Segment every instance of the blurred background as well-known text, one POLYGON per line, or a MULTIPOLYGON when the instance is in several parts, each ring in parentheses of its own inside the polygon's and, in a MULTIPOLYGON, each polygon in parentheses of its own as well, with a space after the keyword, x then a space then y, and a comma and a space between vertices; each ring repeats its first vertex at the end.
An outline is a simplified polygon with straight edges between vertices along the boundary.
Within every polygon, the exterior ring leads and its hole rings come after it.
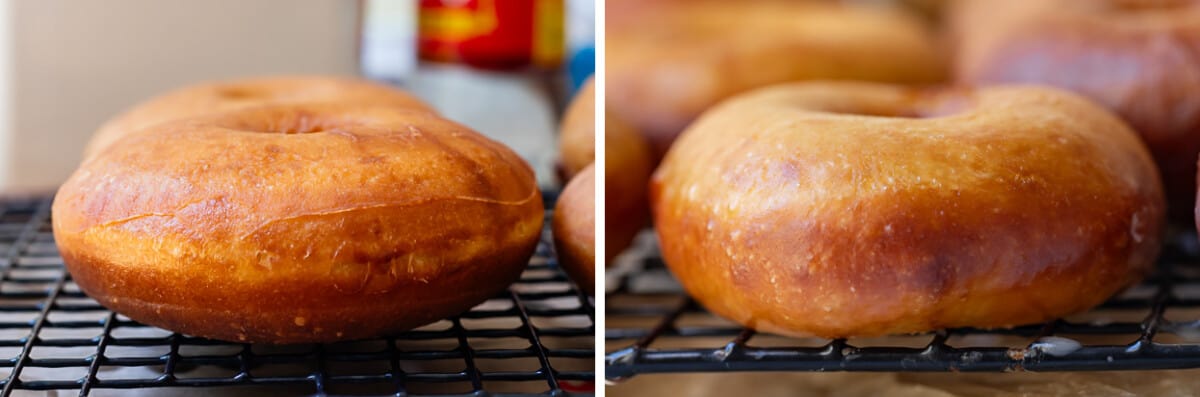
POLYGON ((594 0, 262 0, 254 1, 114 0, 101 2, 0 0, 0 193, 48 192, 56 188, 76 167, 84 145, 101 122, 132 105, 173 88, 205 80, 285 74, 359 75, 395 84, 428 101, 446 116, 508 145, 533 165, 543 185, 553 185, 552 160, 558 116, 574 88, 593 71, 594 0))

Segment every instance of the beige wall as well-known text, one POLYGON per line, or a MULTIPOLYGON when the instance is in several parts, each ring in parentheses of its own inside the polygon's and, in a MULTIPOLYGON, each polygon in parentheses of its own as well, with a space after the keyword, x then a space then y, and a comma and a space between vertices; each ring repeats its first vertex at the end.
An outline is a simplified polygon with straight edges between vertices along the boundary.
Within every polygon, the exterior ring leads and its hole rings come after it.
POLYGON ((305 0, 216 0, 196 1, 174 0, 0 0, 0 191, 52 190, 76 167, 82 147, 98 124, 120 110, 165 89, 200 80, 241 76, 292 73, 325 73, 352 74, 356 72, 357 1, 305 0))

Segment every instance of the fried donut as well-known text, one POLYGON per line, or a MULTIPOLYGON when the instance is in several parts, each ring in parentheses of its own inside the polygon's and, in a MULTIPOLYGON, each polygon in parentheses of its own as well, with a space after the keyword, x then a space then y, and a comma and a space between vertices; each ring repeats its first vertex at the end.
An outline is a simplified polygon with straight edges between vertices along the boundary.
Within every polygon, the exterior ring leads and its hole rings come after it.
POLYGON ((289 77, 255 78, 205 83, 183 87, 146 101, 118 115, 101 126, 84 149, 84 159, 90 158, 128 133, 165 121, 271 104, 334 104, 389 105, 435 112, 432 108, 418 99, 403 91, 362 79, 328 76, 293 76, 289 77))
POLYGON ((1060 1, 1022 0, 982 1, 973 0, 956 3, 952 20, 957 39, 956 80, 972 84, 1023 83, 1050 85, 1083 94, 1117 113, 1139 133, 1154 155, 1164 182, 1172 220, 1188 223, 1195 222, 1197 159, 1200 149, 1200 71, 1200 2, 1191 0, 1068 0, 1060 1))
POLYGON ((971 89, 910 88, 862 83, 804 83, 770 88, 740 96, 710 110, 683 134, 656 172, 651 185, 651 204, 665 262, 692 296, 714 313, 761 331, 832 338, 922 332, 947 327, 1005 327, 1041 322, 1089 309, 1143 277, 1151 268, 1163 238, 1165 202, 1153 160, 1134 132, 1108 111, 1074 94, 1047 88, 1017 86, 971 89))
POLYGON ((595 269, 595 182, 594 166, 589 165, 576 175, 564 188, 556 204, 552 224, 552 230, 559 263, 580 289, 589 295, 594 295, 595 269))
POLYGON ((127 136, 82 165, 59 190, 52 207, 54 236, 69 271, 82 290, 108 308, 140 322, 192 335, 238 342, 297 343, 324 342, 380 336, 426 324, 466 310, 502 291, 520 275, 537 244, 543 221, 542 199, 531 168, 511 150, 465 127, 420 110, 352 105, 273 105, 160 123, 127 136))
POLYGON ((692 1, 684 2, 651 2, 619 15, 609 14, 606 44, 607 100, 616 115, 626 120, 647 137, 658 158, 679 133, 706 108, 729 96, 762 86, 797 80, 839 79, 905 83, 926 83, 942 81, 946 69, 933 35, 917 17, 877 7, 779 1, 692 1))
MULTIPOLYGON (((635 130, 610 112, 606 112, 605 142, 605 234, 606 238, 605 263, 609 263, 616 255, 628 248, 637 233, 646 225, 648 218, 648 206, 646 202, 646 188, 653 165, 652 157, 648 144, 635 130)), ((589 80, 580 91, 566 112, 560 135, 560 163, 566 176, 573 176, 593 162, 595 147, 595 93, 594 82, 589 80)))
POLYGON ((614 257, 629 247, 639 231, 646 227, 649 219, 649 209, 647 199, 647 186, 654 166, 654 162, 650 147, 646 140, 631 127, 616 117, 610 116, 606 118, 605 150, 605 233, 606 239, 605 264, 611 263, 614 257))
MULTIPOLYGON (((559 164, 562 174, 568 181, 595 161, 595 89, 594 80, 590 79, 584 83, 570 103, 564 113, 559 135, 559 164)), ((611 122, 610 118, 605 122, 611 122)))

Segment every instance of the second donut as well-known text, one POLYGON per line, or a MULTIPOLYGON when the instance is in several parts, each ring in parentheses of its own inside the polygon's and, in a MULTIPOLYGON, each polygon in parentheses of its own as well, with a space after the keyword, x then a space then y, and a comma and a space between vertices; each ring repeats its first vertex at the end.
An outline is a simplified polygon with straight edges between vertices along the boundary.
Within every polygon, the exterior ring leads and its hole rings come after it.
POLYGON ((1147 274, 1159 250, 1164 226, 1164 197, 1154 163, 1135 133, 1112 114, 1083 98, 1063 91, 1032 87, 1000 87, 975 90, 921 89, 854 83, 814 83, 773 87, 735 98, 709 111, 682 135, 656 172, 651 187, 651 202, 664 260, 690 294, 711 311, 761 331, 832 338, 920 332, 949 327, 1005 327, 1045 321, 1089 309, 1147 274))

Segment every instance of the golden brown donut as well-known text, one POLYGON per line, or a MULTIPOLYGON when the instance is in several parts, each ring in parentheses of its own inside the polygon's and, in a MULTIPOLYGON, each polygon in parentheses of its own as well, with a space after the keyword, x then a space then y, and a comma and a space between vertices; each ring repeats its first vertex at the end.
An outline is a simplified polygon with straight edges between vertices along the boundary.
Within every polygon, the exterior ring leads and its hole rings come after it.
POLYGON ((272 104, 336 104, 389 105, 423 110, 434 112, 432 108, 413 96, 400 90, 365 80, 355 78, 328 76, 292 76, 288 77, 253 78, 195 84, 177 89, 139 104, 103 124, 85 148, 84 159, 90 158, 129 133, 164 121, 272 104))
POLYGON ((561 266, 580 289, 589 295, 594 295, 595 267, 595 179, 594 166, 589 165, 576 175, 564 188, 556 204, 552 222, 552 229, 557 256, 561 266))
POLYGON ((832 338, 920 332, 947 327, 1005 327, 1044 321, 1091 308, 1147 274, 1158 252, 1164 226, 1164 198, 1152 158, 1135 134, 1116 117, 1080 96, 1047 88, 1014 86, 977 89, 924 89, 862 83, 811 83, 773 87, 735 98, 710 110, 683 134, 656 172, 651 185, 651 202, 664 260, 691 295, 713 312, 761 331, 832 338))
POLYGON ((1115 112, 1139 132, 1153 154, 1162 173, 1172 220, 1195 222, 1197 157, 1200 152, 1200 73, 1200 2, 1192 0, 1007 0, 985 1, 971 0, 958 3, 953 15, 959 55, 954 69, 959 81, 972 84, 1027 83, 1050 85, 1083 94, 1115 112))
POLYGON ((788 81, 822 79, 838 79, 909 83, 926 83, 942 81, 946 69, 933 35, 917 17, 883 8, 808 2, 766 1, 692 1, 684 2, 652 2, 620 15, 608 14, 606 43, 607 102, 616 114, 631 123, 646 136, 659 157, 684 127, 704 110, 722 99, 754 88, 788 81))
POLYGON ((939 25, 942 21, 947 8, 956 0, 893 0, 892 2, 897 3, 919 15, 923 16, 926 20, 935 25, 939 25))
POLYGON ((649 209, 647 199, 647 187, 654 165, 653 157, 650 146, 642 136, 626 123, 610 114, 606 117, 604 194, 605 204, 605 233, 606 239, 605 264, 611 263, 613 258, 629 247, 639 231, 646 227, 649 219, 649 209))
POLYGON ((273 105, 161 123, 127 136, 79 168, 59 190, 52 207, 54 235, 65 263, 82 290, 108 308, 141 322, 192 335, 239 342, 304 343, 363 338, 398 332, 461 312, 497 294, 519 277, 537 243, 543 220, 541 197, 531 168, 509 149, 465 127, 420 110, 352 105, 273 105))
MULTIPOLYGON (((606 112, 605 141, 605 234, 606 238, 605 263, 609 263, 618 254, 628 248, 637 233, 646 225, 648 218, 648 208, 646 200, 646 188, 653 165, 652 157, 648 144, 635 130, 610 112, 606 112)), ((570 178, 593 162, 595 147, 595 92, 594 81, 588 80, 566 111, 560 135, 560 163, 565 174, 570 178)))
MULTIPOLYGON (((579 90, 566 109, 560 126, 559 147, 559 164, 563 175, 568 181, 585 168, 594 162, 595 154, 595 89, 594 80, 588 79, 579 90)), ((612 122, 610 117, 606 122, 612 122)))

